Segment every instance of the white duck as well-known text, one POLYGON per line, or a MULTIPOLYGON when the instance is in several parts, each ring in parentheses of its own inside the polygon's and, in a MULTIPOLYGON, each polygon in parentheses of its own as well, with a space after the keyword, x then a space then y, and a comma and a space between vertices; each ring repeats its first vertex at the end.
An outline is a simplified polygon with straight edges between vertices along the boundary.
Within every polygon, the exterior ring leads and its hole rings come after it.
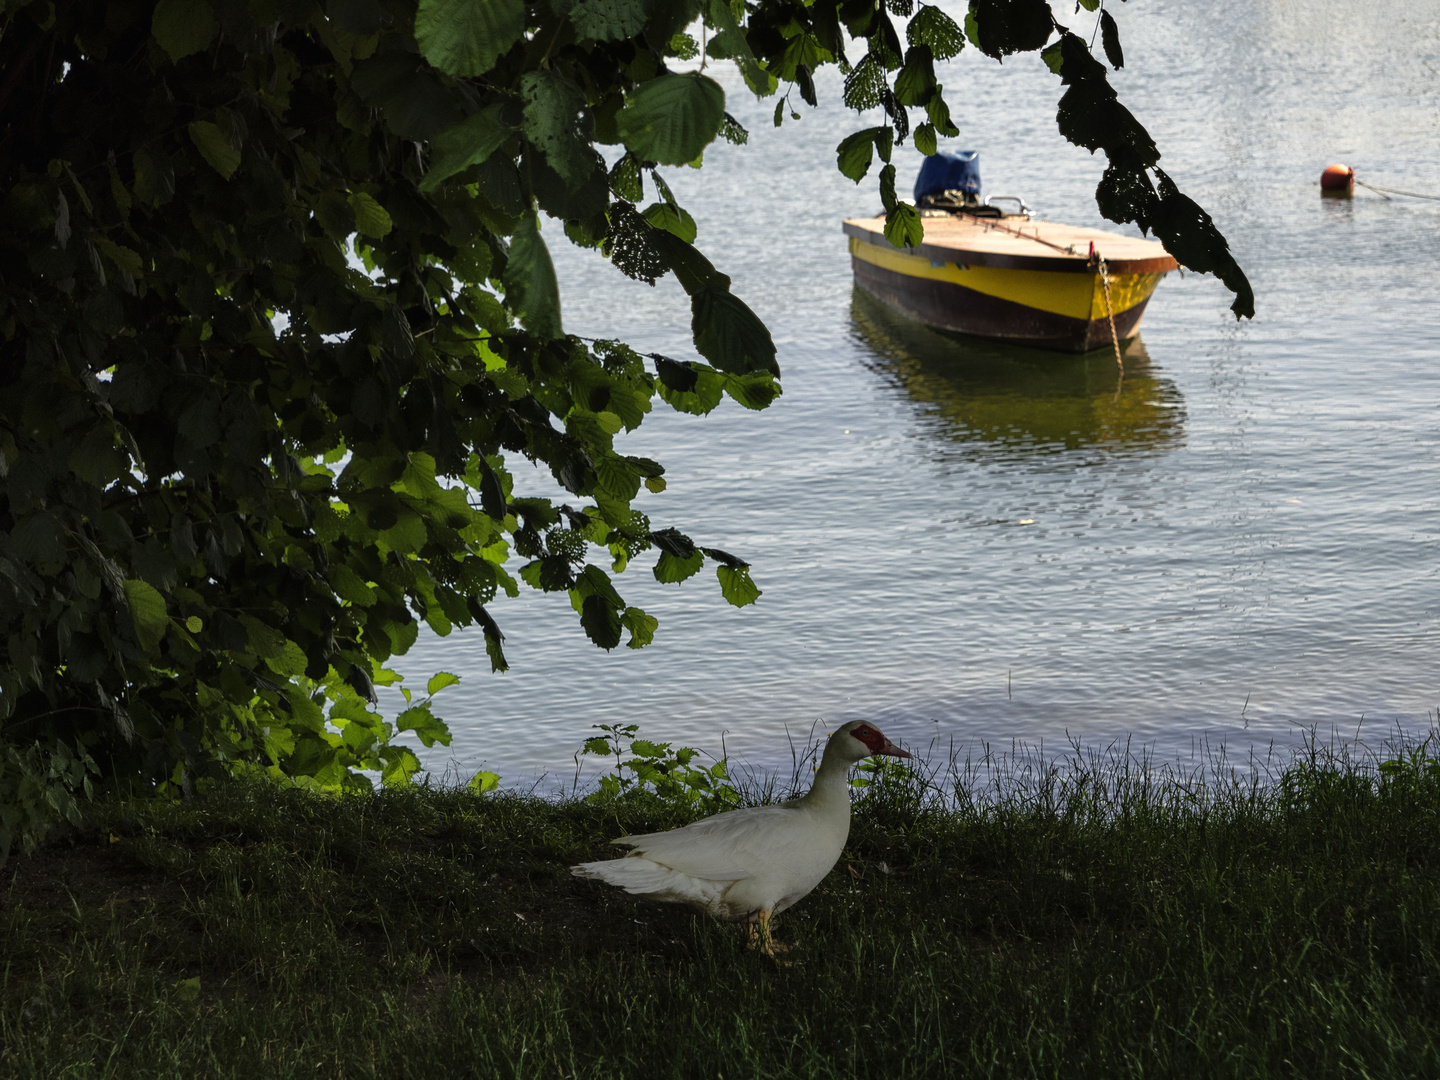
POLYGON ((764 952, 773 957, 775 948, 770 926, 771 917, 808 895, 827 875, 838 860, 848 836, 850 821, 850 791, 847 779, 850 766, 869 755, 913 756, 890 743, 880 731, 861 720, 842 725, 829 740, 811 790, 802 798, 783 804, 731 810, 667 832, 623 836, 611 842, 632 849, 626 856, 611 860, 583 863, 570 868, 575 876, 606 882, 650 901, 684 904, 726 921, 748 920, 764 952))

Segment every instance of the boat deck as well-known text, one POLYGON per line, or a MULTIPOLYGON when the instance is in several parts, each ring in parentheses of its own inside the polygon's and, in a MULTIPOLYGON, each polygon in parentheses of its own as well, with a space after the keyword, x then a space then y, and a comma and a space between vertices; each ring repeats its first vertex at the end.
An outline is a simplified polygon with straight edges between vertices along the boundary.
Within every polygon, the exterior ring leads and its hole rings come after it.
MULTIPOLYGON (((920 245, 900 250, 928 258, 934 263, 954 263, 964 266, 1067 272, 1095 272, 1090 260, 1091 243, 1112 274, 1138 274, 1163 273, 1176 269, 1178 264, 1159 242, 1093 229, 1018 217, 1000 219, 947 215, 922 217, 926 237, 920 245)), ((847 236, 895 250, 884 237, 885 216, 866 219, 847 219, 842 226, 847 236)))

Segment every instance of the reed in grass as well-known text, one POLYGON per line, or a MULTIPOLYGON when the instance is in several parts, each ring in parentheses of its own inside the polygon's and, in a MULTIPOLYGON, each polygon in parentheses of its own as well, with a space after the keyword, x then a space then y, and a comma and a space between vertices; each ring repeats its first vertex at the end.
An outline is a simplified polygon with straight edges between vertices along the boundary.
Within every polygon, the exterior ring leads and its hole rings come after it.
MULTIPOLYGON (((0 1074, 7 1076, 747 1077, 872 1076, 1227 1077, 1440 1076, 1440 769, 1426 745, 1380 762, 1316 745, 1285 767, 1166 769, 1126 753, 940 758, 918 772, 880 770, 860 793, 849 846, 834 874, 782 920, 795 965, 780 968, 745 950, 741 933, 679 909, 640 907, 621 894, 569 877, 568 864, 602 856, 614 835, 680 825, 694 810, 639 795, 601 802, 418 788, 336 799, 260 786, 218 786, 190 804, 110 803, 94 807, 88 828, 4 867, 0 881, 5 949, 0 997, 0 1074)), ((768 794, 751 776, 750 798, 768 794)))

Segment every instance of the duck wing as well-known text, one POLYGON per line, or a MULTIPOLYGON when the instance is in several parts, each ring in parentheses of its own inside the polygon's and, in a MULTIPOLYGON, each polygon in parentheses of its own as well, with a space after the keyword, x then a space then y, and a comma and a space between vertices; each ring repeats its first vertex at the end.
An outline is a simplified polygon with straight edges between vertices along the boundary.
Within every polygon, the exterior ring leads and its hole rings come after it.
POLYGON ((611 842, 631 849, 630 854, 698 879, 717 881, 736 881, 748 878, 767 867, 787 845, 788 835, 799 823, 796 810, 786 806, 774 805, 724 812, 677 829, 657 833, 623 836, 611 842))

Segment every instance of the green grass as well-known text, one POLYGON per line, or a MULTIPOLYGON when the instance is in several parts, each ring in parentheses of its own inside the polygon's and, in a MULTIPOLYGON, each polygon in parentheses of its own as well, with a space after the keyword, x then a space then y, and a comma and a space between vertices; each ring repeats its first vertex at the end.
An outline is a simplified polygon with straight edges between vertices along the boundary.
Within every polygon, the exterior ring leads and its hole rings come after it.
POLYGON ((794 964, 780 967, 745 949, 740 931, 676 909, 640 906, 602 886, 570 878, 568 864, 603 855, 612 836, 676 825, 682 812, 641 800, 604 805, 421 789, 336 799, 249 785, 216 788, 192 804, 107 803, 92 809, 92 826, 0 869, 3 983, 0 987, 0 1074, 7 1076, 465 1077, 553 1076, 727 1078, 772 1076, 1373 1077, 1440 1075, 1440 780, 1423 759, 1389 777, 1343 759, 1311 758, 1268 783, 1208 783, 1116 758, 1052 769, 1019 760, 995 776, 958 768, 924 783, 890 776, 867 793, 837 871, 777 924, 794 964))

